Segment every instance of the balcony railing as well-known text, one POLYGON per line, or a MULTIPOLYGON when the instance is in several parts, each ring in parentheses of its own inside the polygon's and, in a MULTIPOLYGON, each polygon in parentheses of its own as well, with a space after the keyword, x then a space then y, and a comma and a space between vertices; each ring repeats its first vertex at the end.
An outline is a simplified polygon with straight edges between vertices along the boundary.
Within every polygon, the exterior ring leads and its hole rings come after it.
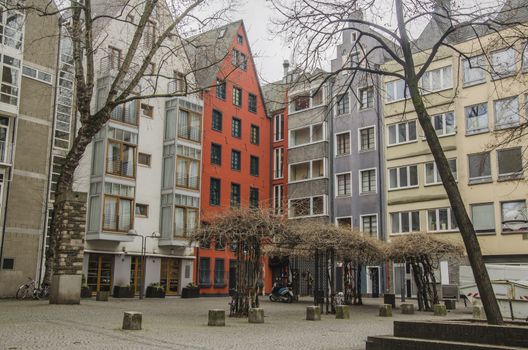
POLYGON ((0 163, 3 164, 11 164, 12 160, 12 148, 13 150, 12 144, 5 141, 0 141, 0 163))
POLYGON ((134 177, 134 163, 131 161, 122 161, 118 159, 113 159, 109 158, 107 162, 107 173, 110 174, 118 176, 130 177, 134 177))
POLYGON ((199 127, 180 127, 178 130, 178 135, 181 139, 182 138, 197 142, 200 142, 201 138, 201 128, 199 127))
POLYGON ((176 186, 181 187, 193 189, 199 189, 200 180, 200 176, 195 176, 189 177, 191 176, 177 176, 176 186))

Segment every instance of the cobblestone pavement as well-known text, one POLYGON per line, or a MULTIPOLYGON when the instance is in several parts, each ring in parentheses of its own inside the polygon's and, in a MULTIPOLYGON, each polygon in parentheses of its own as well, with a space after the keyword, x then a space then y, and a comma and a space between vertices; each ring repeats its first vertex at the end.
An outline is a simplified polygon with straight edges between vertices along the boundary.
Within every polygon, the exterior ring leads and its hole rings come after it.
MULTIPOLYGON (((377 316, 380 299, 366 299, 364 307, 351 306, 351 320, 336 320, 334 315, 323 315, 321 322, 305 321, 305 307, 311 304, 308 300, 292 304, 272 303, 266 300, 261 303, 266 315, 264 324, 248 324, 247 319, 226 318, 226 327, 207 327, 207 314, 209 309, 222 308, 228 309, 228 298, 209 298, 191 299, 168 298, 164 299, 112 299, 108 302, 97 302, 93 300, 83 300, 81 304, 73 306, 49 305, 47 301, 26 301, 0 300, 0 349, 190 349, 249 349, 253 350, 264 349, 363 349, 367 335, 392 334, 392 320, 433 319, 432 313, 418 313, 414 315, 402 315, 396 310, 393 318, 381 318, 377 316), (143 313, 143 331, 121 331, 123 311, 138 311, 143 313)), ((468 317, 469 310, 460 305, 449 317, 468 317)))

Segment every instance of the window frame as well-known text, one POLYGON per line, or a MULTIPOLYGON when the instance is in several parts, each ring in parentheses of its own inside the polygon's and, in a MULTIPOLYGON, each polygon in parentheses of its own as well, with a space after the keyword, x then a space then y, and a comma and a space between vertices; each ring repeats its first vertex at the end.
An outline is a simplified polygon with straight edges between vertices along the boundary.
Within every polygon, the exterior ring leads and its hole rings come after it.
MULTIPOLYGON (((434 161, 426 162, 424 164, 424 186, 433 186, 442 184, 442 181, 438 172, 437 163, 433 160, 434 161), (429 164, 433 164, 433 174, 434 182, 428 182, 427 177, 427 165, 429 164)), ((456 173, 453 174, 454 177, 457 182, 458 182, 458 161, 456 157, 454 158, 448 158, 448 164, 451 160, 455 162, 456 173)), ((451 169, 452 173, 453 173, 453 169, 451 169)))
POLYGON ((518 126, 520 123, 521 116, 520 115, 521 108, 519 98, 517 95, 513 96, 499 99, 493 101, 494 125, 495 130, 502 130, 518 126), (501 103, 505 102, 508 104, 512 103, 514 100, 517 106, 517 111, 515 112, 515 116, 517 120, 513 122, 503 123, 499 124, 498 122, 497 103, 501 103), (511 102, 506 102, 509 100, 511 102))
POLYGON ((366 86, 364 87, 358 88, 358 110, 360 111, 364 111, 375 108, 375 101, 374 86, 366 86), (363 93, 366 92, 367 94, 366 100, 367 102, 366 106, 363 105, 363 93), (368 95, 369 91, 371 91, 372 95, 371 101, 372 105, 369 105, 368 100, 369 102, 368 95))
POLYGON ((260 173, 260 159, 258 156, 250 155, 250 176, 253 176, 258 177, 260 173), (254 172, 254 160, 256 160, 256 172, 254 172))
MULTIPOLYGON (((501 217, 500 215, 501 232, 504 236, 504 234, 524 233, 528 233, 528 207, 527 200, 525 199, 517 199, 519 200, 514 200, 500 201, 500 209, 501 217), (524 201, 524 208, 526 217, 525 221, 526 229, 510 230, 506 230, 504 226, 505 223, 504 216, 503 204, 516 203, 523 203, 524 201)), ((509 220, 507 221, 511 221, 513 220, 509 220)))
POLYGON ((335 149, 334 156, 337 157, 341 157, 350 156, 352 153, 352 146, 351 131, 344 131, 346 132, 342 132, 334 134, 335 142, 335 149), (349 152, 340 154, 338 153, 340 144, 338 138, 343 135, 347 135, 348 133, 348 151, 349 152))
POLYGON ((375 166, 371 168, 367 168, 358 170, 359 178, 358 184, 359 188, 359 195, 361 196, 377 194, 379 189, 377 188, 379 187, 378 180, 378 170, 375 166), (362 173, 365 172, 371 172, 369 171, 374 171, 374 181, 375 187, 376 185, 375 191, 363 191, 363 178, 362 173))
POLYGON ((443 137, 452 136, 456 134, 457 132, 456 117, 454 112, 452 111, 447 111, 449 112, 445 112, 437 114, 431 115, 431 122, 436 133, 439 138, 443 137), (452 116, 453 123, 451 132, 447 132, 447 117, 450 113, 452 116), (436 128, 435 121, 436 117, 440 117, 442 121, 442 129, 440 134, 436 128))
POLYGON ((390 222, 390 235, 393 236, 402 235, 421 231, 421 226, 420 211, 418 210, 410 210, 406 211, 389 212, 390 222), (402 229, 402 221, 401 219, 403 214, 407 214, 408 215, 409 223, 409 231, 405 231, 405 233, 402 229), (399 228, 398 232, 393 232, 393 215, 395 215, 396 213, 399 217, 399 228), (418 213, 417 217, 418 219, 418 229, 416 230, 413 229, 413 213, 418 213))
POLYGON ((498 180, 501 181, 514 180, 523 179, 524 177, 525 168, 523 162, 524 158, 523 155, 523 151, 521 146, 517 147, 513 147, 501 149, 496 150, 498 180), (520 170, 516 172, 505 173, 501 173, 501 161, 500 154, 506 152, 511 151, 515 151, 520 150, 520 170))
POLYGON ((105 159, 105 174, 107 175, 126 178, 131 179, 135 179, 137 176, 137 158, 138 160, 137 151, 137 145, 135 144, 119 140, 112 138, 107 140, 105 159), (122 162, 124 151, 124 146, 127 146, 133 148, 133 174, 130 176, 122 174, 122 162), (111 144, 119 144, 119 163, 120 161, 119 169, 119 173, 114 172, 110 172, 108 168, 109 160, 108 156, 109 156, 108 152, 110 148, 111 144))
POLYGON ((326 125, 325 121, 320 123, 316 123, 288 130, 289 135, 288 142, 288 148, 291 149, 310 145, 322 142, 326 142, 326 136, 327 138, 326 131, 326 125), (294 145, 292 144, 293 140, 292 133, 299 130, 305 129, 308 128, 310 129, 309 136, 310 142, 294 145), (314 127, 316 127, 317 126, 321 126, 322 128, 322 139, 320 140, 313 141, 314 127))
POLYGON ((475 229, 476 235, 496 234, 497 230, 495 216, 495 203, 493 202, 484 202, 482 203, 473 203, 468 206, 470 206, 471 220, 475 229), (473 208, 475 207, 490 206, 490 204, 492 209, 491 214, 493 215, 489 216, 493 219, 493 228, 479 229, 478 230, 475 226, 473 208))
POLYGON ((328 210, 327 208, 328 204, 328 200, 326 195, 316 195, 312 196, 308 196, 295 198, 289 198, 288 201, 288 218, 295 219, 311 217, 318 217, 327 216, 328 214, 328 210), (291 210, 293 209, 291 205, 292 200, 293 201, 300 200, 305 200, 303 199, 308 199, 310 200, 310 204, 309 215, 295 216, 291 215, 291 210), (313 214, 314 210, 314 206, 313 202, 314 198, 322 198, 323 200, 323 213, 319 214, 313 214))
POLYGON ((427 209, 426 213, 427 215, 427 232, 432 233, 436 233, 455 232, 459 231, 458 222, 457 224, 451 207, 442 207, 438 208, 427 209), (440 220, 440 210, 447 210, 447 229, 442 229, 440 225, 441 225, 440 220), (431 222, 430 221, 430 213, 434 211, 436 222, 434 231, 430 226, 431 222), (456 227, 452 226, 456 223, 456 227))
POLYGON ((389 124, 387 126, 387 147, 391 147, 418 142, 418 127, 415 119, 410 121, 400 122, 389 124), (408 140, 401 142, 399 139, 400 135, 398 129, 400 124, 405 124, 406 138, 408 140), (396 142, 394 143, 390 143, 390 128, 395 126, 396 130, 396 142), (415 139, 410 140, 410 134, 409 130, 410 130, 409 126, 411 123, 415 125, 415 139))
MULTIPOLYGON (((487 101, 485 102, 479 103, 466 106, 464 106, 465 132, 466 136, 474 135, 482 133, 489 132, 490 126, 490 118, 489 114, 490 112, 488 103, 487 101), (473 108, 475 107, 479 107, 484 106, 486 107, 486 125, 487 126, 476 129, 469 129, 469 120, 468 110, 473 108)), ((479 118, 483 117, 483 113, 480 115, 472 117, 474 118, 479 118)))
POLYGON ((248 111, 252 113, 257 113, 258 107, 257 95, 250 93, 248 93, 248 111), (252 100, 253 98, 254 102, 254 107, 252 102, 252 100))
POLYGON ((284 116, 282 113, 273 116, 273 142, 278 142, 284 140, 284 128, 285 130, 284 123, 284 116), (277 126, 280 125, 280 129, 281 130, 277 131, 277 126))
POLYGON ((259 145, 260 143, 260 128, 259 126, 255 124, 251 124, 250 129, 250 143, 254 145, 259 145))
POLYGON ((336 98, 335 112, 335 116, 338 117, 349 114, 351 110, 350 95, 348 91, 345 92, 337 95, 336 98))
POLYGON ((232 149, 231 152, 231 170, 240 171, 241 171, 241 167, 242 159, 241 160, 242 155, 241 151, 240 151, 236 149, 232 149), (237 154, 238 154, 238 166, 236 167, 234 167, 234 155, 237 154))
POLYGON ((242 106, 242 101, 243 89, 239 87, 234 85, 232 89, 232 104, 237 107, 241 108, 242 106))
POLYGON ((282 147, 278 147, 273 149, 273 179, 275 180, 284 178, 284 148, 282 147))
POLYGON ((220 206, 221 204, 221 180, 222 179, 210 177, 209 190, 209 205, 214 206, 220 206), (214 190, 213 186, 213 182, 218 185, 217 191, 218 201, 213 201, 213 190, 214 190))
POLYGON ((120 212, 120 207, 121 201, 130 201, 130 218, 129 227, 132 228, 134 227, 135 211, 135 199, 132 197, 121 196, 105 193, 103 193, 102 213, 102 217, 101 230, 104 232, 108 232, 124 234, 128 233, 128 230, 119 230, 120 212), (115 229, 105 227, 105 212, 106 202, 107 198, 116 199, 116 209, 115 211, 116 215, 116 219, 115 221, 116 225, 115 229))
POLYGON ((308 181, 323 179, 327 177, 328 176, 328 172, 326 158, 317 158, 319 159, 314 159, 303 161, 292 163, 288 163, 288 184, 297 183, 308 181), (297 165, 301 164, 305 164, 308 163, 309 165, 308 170, 309 168, 308 173, 310 177, 306 179, 296 180, 292 180, 291 176, 293 172, 291 167, 297 165), (313 173, 313 162, 317 162, 318 161, 322 161, 323 165, 323 176, 316 177, 312 177, 313 173))
POLYGON ((335 193, 335 197, 338 198, 345 198, 352 197, 353 195, 352 186, 352 171, 347 171, 349 172, 345 172, 335 173, 335 189, 334 187, 335 193), (339 194, 339 177, 342 176, 347 176, 345 175, 349 175, 349 183, 347 188, 345 184, 345 191, 348 187, 348 195, 347 193, 343 194, 339 194))
POLYGON ((468 87, 480 84, 486 82, 486 69, 485 71, 486 58, 484 54, 479 54, 481 55, 477 55, 467 58, 469 59, 463 58, 462 61, 462 82, 464 87, 468 87), (467 70, 479 70, 482 72, 482 76, 479 80, 466 81, 467 74, 467 70), (480 66, 475 66, 471 61, 473 60, 482 60, 484 64, 480 66), (467 61, 467 66, 465 65, 467 61))
POLYGON ((487 151, 483 152, 471 153, 467 154, 468 170, 467 175, 468 173, 468 184, 471 185, 479 184, 484 183, 488 183, 493 181, 493 171, 491 161, 491 152, 487 151), (490 174, 488 175, 476 177, 471 177, 471 162, 470 157, 478 155, 488 154, 488 159, 490 174))
POLYGON ((373 213, 369 214, 361 214, 360 217, 360 232, 363 232, 361 233, 366 234, 364 231, 364 227, 363 218, 368 217, 375 217, 376 223, 376 232, 374 233, 367 233, 372 237, 376 237, 374 238, 379 239, 379 220, 378 213, 373 213))
POLYGON ((230 208, 240 208, 241 204, 241 185, 238 183, 231 182, 230 187, 230 208), (238 189, 235 192, 234 189, 238 189))
POLYGON ((217 109, 213 109, 212 111, 211 128, 211 129, 215 131, 222 132, 223 128, 223 113, 217 109), (219 121, 219 128, 215 127, 215 118, 218 123, 218 119, 219 121))
POLYGON ((388 174, 387 172, 388 186, 388 191, 395 191, 400 190, 411 189, 420 187, 419 175, 418 170, 418 164, 410 164, 408 165, 404 165, 395 167, 387 168, 388 174), (408 186, 401 186, 401 169, 406 167, 407 171, 407 180, 408 186), (391 170, 396 170, 397 187, 391 187, 391 170), (413 167, 416 167, 416 178, 417 182, 415 185, 411 185, 411 173, 410 169, 413 167))
POLYGON ((235 138, 240 139, 242 138, 242 121, 240 118, 232 116, 231 131, 231 136, 235 138), (235 133, 235 129, 234 127, 235 123, 238 123, 239 128, 238 133, 239 134, 235 133))
POLYGON ((358 129, 358 150, 360 153, 364 153, 374 151, 378 150, 377 149, 377 130, 376 125, 369 125, 371 126, 367 126, 359 128, 358 129), (360 132, 367 129, 373 129, 373 135, 374 147, 370 149, 362 149, 362 133, 360 132))
POLYGON ((218 144, 213 142, 212 144, 211 142, 210 164, 212 165, 221 166, 222 164, 222 145, 218 144), (217 151, 212 151, 215 150, 219 150, 219 155, 216 160, 215 153, 217 151))

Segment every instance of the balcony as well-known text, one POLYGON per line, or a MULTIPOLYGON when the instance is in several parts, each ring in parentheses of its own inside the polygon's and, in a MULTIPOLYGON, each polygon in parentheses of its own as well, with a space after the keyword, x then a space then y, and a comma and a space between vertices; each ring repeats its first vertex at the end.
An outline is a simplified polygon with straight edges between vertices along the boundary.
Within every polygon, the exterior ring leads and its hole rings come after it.
POLYGON ((178 174, 176 181, 176 186, 190 189, 197 190, 199 189, 200 181, 200 176, 179 176, 178 174))
POLYGON ((180 127, 178 130, 178 137, 189 140, 197 142, 201 142, 201 128, 199 127, 180 127))
POLYGON ((115 159, 109 158, 107 161, 107 174, 118 176, 128 177, 133 178, 135 175, 135 167, 134 162, 130 161, 123 161, 119 159, 115 159))

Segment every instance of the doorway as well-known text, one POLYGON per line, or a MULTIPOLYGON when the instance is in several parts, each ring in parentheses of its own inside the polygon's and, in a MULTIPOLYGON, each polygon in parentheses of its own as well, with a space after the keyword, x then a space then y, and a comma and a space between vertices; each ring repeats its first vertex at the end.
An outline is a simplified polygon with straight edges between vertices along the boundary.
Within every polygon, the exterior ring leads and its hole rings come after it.
POLYGON ((380 278, 379 267, 375 266, 368 266, 367 269, 367 293, 371 295, 372 298, 378 298, 380 294, 379 288, 380 284, 380 278))
POLYGON ((139 294, 140 287, 142 275, 142 257, 138 256, 132 256, 131 258, 130 281, 130 285, 135 294, 139 294))
POLYGON ((166 295, 179 295, 180 260, 178 259, 166 258, 162 258, 161 262, 160 277, 160 283, 165 290, 166 295))
POLYGON ((112 286, 113 266, 114 256, 110 255, 98 254, 89 254, 88 273, 86 282, 93 294, 100 291, 111 291, 112 286))
POLYGON ((230 260, 229 265, 229 290, 236 289, 236 261, 234 260, 230 260))

